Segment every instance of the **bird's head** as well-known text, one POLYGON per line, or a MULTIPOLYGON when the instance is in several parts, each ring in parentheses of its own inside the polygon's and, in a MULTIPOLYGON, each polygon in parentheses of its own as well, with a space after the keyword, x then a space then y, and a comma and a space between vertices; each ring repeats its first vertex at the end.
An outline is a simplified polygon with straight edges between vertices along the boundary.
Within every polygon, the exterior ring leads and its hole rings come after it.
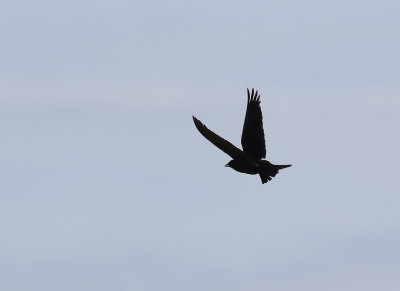
POLYGON ((226 167, 231 167, 231 169, 234 163, 234 161, 232 160, 228 162, 225 166, 226 167))

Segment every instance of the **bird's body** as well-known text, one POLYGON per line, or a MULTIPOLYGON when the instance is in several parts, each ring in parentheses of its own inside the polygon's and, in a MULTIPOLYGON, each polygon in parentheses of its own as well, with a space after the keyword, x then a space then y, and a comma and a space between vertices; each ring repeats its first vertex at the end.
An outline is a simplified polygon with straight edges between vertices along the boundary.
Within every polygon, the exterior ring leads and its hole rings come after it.
POLYGON ((245 159, 239 159, 231 160, 228 164, 224 165, 233 169, 239 172, 254 175, 254 174, 258 174, 259 170, 259 164, 251 158, 249 157, 245 159))
POLYGON ((275 165, 264 159, 266 155, 265 139, 262 121, 262 114, 260 106, 260 96, 252 88, 251 95, 249 90, 247 90, 248 100, 246 114, 241 141, 243 150, 239 149, 232 144, 210 130, 196 118, 193 115, 193 119, 196 127, 203 136, 220 149, 233 158, 226 166, 231 168, 239 172, 249 174, 259 174, 263 183, 270 181, 278 172, 281 169, 292 166, 290 165, 275 165))

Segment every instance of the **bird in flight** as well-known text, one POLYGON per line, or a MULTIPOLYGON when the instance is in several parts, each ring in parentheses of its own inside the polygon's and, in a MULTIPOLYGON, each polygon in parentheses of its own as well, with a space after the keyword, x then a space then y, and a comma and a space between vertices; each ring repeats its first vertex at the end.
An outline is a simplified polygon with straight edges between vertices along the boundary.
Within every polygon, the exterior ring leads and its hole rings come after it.
POLYGON ((260 95, 253 88, 251 92, 247 88, 247 97, 248 97, 246 114, 241 139, 243 150, 241 150, 209 129, 199 120, 193 116, 193 120, 196 127, 201 134, 213 144, 232 158, 225 166, 233 169, 239 172, 254 175, 259 174, 263 184, 266 183, 276 176, 280 169, 289 167, 292 165, 275 165, 266 160, 266 150, 264 133, 262 119, 262 113, 260 105, 260 95))

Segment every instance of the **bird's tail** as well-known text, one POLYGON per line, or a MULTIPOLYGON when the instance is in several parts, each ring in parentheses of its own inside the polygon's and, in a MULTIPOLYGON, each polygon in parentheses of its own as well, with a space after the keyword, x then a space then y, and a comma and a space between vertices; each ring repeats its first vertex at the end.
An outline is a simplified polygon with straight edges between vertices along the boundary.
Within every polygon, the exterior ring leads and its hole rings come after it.
POLYGON ((259 173, 261 179, 263 184, 266 183, 276 176, 280 169, 282 169, 292 166, 290 165, 274 165, 268 162, 266 163, 262 163, 261 165, 261 169, 259 173))
POLYGON ((274 165, 278 170, 282 169, 293 166, 290 164, 288 165, 274 165))

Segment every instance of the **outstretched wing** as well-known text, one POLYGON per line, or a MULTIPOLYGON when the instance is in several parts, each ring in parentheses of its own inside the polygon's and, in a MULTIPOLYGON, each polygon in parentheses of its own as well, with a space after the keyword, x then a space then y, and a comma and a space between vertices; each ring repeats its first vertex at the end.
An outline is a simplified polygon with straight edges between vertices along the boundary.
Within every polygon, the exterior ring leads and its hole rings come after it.
POLYGON ((255 159, 258 160, 265 158, 266 154, 265 140, 262 119, 262 114, 260 104, 260 95, 258 95, 258 91, 251 90, 251 94, 248 88, 247 90, 248 100, 246 114, 242 133, 241 142, 243 149, 243 151, 255 159))
POLYGON ((226 140, 216 134, 210 130, 196 118, 193 115, 193 120, 195 124, 196 127, 201 134, 212 143, 221 150, 223 151, 234 159, 240 159, 244 154, 241 150, 226 140))

